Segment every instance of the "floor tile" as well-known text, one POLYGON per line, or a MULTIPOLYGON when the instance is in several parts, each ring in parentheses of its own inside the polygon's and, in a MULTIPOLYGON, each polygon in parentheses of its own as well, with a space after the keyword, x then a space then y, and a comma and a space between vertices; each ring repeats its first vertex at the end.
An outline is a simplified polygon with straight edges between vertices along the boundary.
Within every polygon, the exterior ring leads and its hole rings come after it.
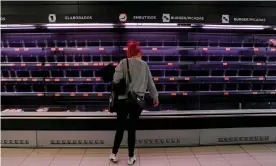
POLYGON ((109 153, 103 154, 105 153, 86 153, 82 156, 87 157, 109 157, 110 154, 109 153))
POLYGON ((265 146, 270 150, 274 152, 276 152, 276 144, 267 144, 263 145, 265 146))
POLYGON ((81 161, 83 157, 84 156, 57 156, 52 160, 57 161, 61 161, 65 160, 74 162, 75 161, 81 161))
POLYGON ((61 149, 56 148, 58 149, 56 149, 49 148, 45 149, 36 149, 32 152, 34 153, 49 154, 50 153, 51 154, 58 153, 61 149))
POLYGON ((42 166, 49 166, 49 165, 52 161, 53 160, 48 160, 34 159, 27 159, 23 161, 19 166, 39 166, 37 165, 42 166))
POLYGON ((109 148, 87 148, 85 152, 86 153, 93 153, 100 154, 98 153, 107 154, 111 153, 111 149, 109 148))
POLYGON ((233 166, 261 166, 257 161, 253 160, 232 160, 228 162, 233 166))
POLYGON ((5 157, 1 157, 1 161, 5 160, 6 161, 16 161, 21 162, 25 160, 28 156, 23 156, 25 157, 19 156, 21 157, 15 156, 3 156, 5 157))
POLYGON ((237 145, 228 145, 226 146, 216 146, 217 150, 221 152, 220 153, 226 154, 228 153, 232 154, 230 153, 248 153, 239 146, 237 145))
POLYGON ((187 156, 194 155, 190 148, 185 147, 183 148, 165 148, 165 149, 167 156, 187 156))
POLYGON ((144 149, 139 148, 139 156, 166 156, 166 152, 164 148, 150 148, 152 149, 148 148, 144 148, 144 149))
POLYGON ((198 160, 205 161, 225 161, 225 157, 224 159, 223 155, 219 154, 215 154, 211 155, 207 154, 209 155, 205 155, 199 154, 201 155, 195 155, 198 160))
POLYGON ((19 164, 23 161, 11 160, 3 160, 2 158, 1 162, 1 166, 19 166, 19 164))
POLYGON ((267 147, 261 144, 258 144, 254 145, 240 145, 241 148, 248 152, 253 152, 260 151, 258 152, 262 151, 260 152, 270 151, 267 147))
POLYGON ((140 157, 140 166, 170 166, 169 159, 168 161, 167 157, 140 157))
POLYGON ((38 153, 34 152, 30 154, 29 157, 54 157, 58 155, 57 153, 38 153))
POLYGON ((183 163, 185 163, 185 165, 194 166, 200 166, 200 164, 195 156, 168 156, 169 162, 171 166, 183 166, 183 163))
POLYGON ((215 146, 206 146, 204 147, 192 147, 191 149, 194 154, 204 154, 208 155, 215 154, 220 154, 220 153, 216 148, 215 146))
MULTIPOLYGON (((136 153, 137 160, 135 166, 184 166, 183 163, 188 166, 276 166, 276 153, 268 148, 275 148, 274 144, 267 144, 265 145, 247 145, 237 146, 233 145, 227 146, 214 146, 196 147, 188 148, 190 147, 168 148, 137 148, 135 153, 136 153)), ((67 149, 65 148, 61 149, 57 148, 47 149, 18 149, 15 148, 11 149, 6 149, 2 154, 2 166, 59 166, 63 165, 70 166, 127 166, 128 154, 128 148, 123 148, 119 150, 119 162, 116 164, 111 163, 108 158, 111 151, 111 148, 95 148, 81 149, 73 148, 67 149)))
POLYGON ((109 162, 110 164, 108 157, 86 157, 82 158, 82 159, 80 163, 80 166, 93 166, 91 165, 100 166, 109 166, 109 162))
POLYGON ((275 159, 276 161, 276 153, 272 152, 251 152, 249 153, 254 159, 259 160, 259 159, 262 160, 268 160, 275 159))
POLYGON ((188 156, 167 156, 168 160, 172 161, 177 160, 182 160, 193 161, 197 161, 197 160, 196 156, 192 155, 188 156))
POLYGON ((276 159, 272 160, 274 159, 271 159, 267 160, 256 160, 263 166, 275 166, 276 164, 276 159))
POLYGON ((69 166, 79 166, 80 164, 80 162, 76 162, 62 161, 54 161, 48 166, 64 166, 62 165, 69 166))
POLYGON ((223 154, 223 157, 227 160, 254 160, 254 158, 250 157, 252 156, 247 153, 239 153, 241 154, 237 153, 236 154, 230 153, 232 154, 226 153, 228 154, 223 154))
POLYGON ((30 155, 28 152, 28 154, 24 153, 17 153, 7 152, 9 153, 4 153, 0 155, 3 157, 26 157, 30 155))
POLYGON ((188 166, 200 166, 200 163, 196 162, 192 162, 183 160, 178 160, 180 161, 176 161, 170 162, 170 166, 183 166, 184 164, 188 166))
POLYGON ((61 150, 57 153, 62 154, 84 154, 86 151, 86 149, 59 149, 61 150))
POLYGON ((34 151, 34 149, 24 148, 8 148, 4 151, 10 152, 21 153, 32 153, 30 152, 34 151))
POLYGON ((231 166, 230 163, 226 162, 219 162, 213 161, 215 162, 200 162, 200 165, 203 166, 231 166))

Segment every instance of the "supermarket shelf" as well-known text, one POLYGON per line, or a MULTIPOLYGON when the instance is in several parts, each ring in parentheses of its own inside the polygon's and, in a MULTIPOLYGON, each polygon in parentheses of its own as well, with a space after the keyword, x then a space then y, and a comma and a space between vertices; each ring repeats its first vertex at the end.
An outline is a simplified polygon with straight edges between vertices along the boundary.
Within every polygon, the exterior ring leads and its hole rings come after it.
MULTIPOLYGON (((222 81, 229 81, 227 82, 236 81, 259 81, 272 80, 276 80, 276 76, 198 76, 182 77, 184 76, 176 77, 171 77, 167 76, 169 77, 153 77, 154 82, 165 82, 163 81, 170 82, 178 81, 190 82, 205 81, 203 82, 222 81)), ((44 83, 51 82, 69 82, 67 83, 74 82, 98 82, 100 83, 104 81, 99 77, 49 77, 51 78, 45 77, 47 78, 39 77, 15 77, 17 78, 11 77, 13 78, 2 77, 0 82, 46 82, 44 83)))
MULTIPOLYGON (((178 52, 182 50, 186 50, 190 51, 191 55, 197 56, 203 53, 215 53, 211 56, 252 56, 256 54, 255 56, 259 56, 263 55, 263 56, 267 53, 271 56, 276 56, 276 49, 271 47, 263 46, 265 47, 234 47, 230 45, 228 47, 210 46, 206 47, 196 46, 191 46, 187 47, 181 46, 140 46, 144 53, 144 56, 161 56, 157 53, 171 54, 173 56, 179 56, 178 52), (239 51, 248 51, 253 53, 242 55, 239 51)), ((108 56, 118 49, 118 46, 103 46, 105 47, 97 46, 92 47, 90 46, 88 47, 2 47, 1 49, 2 53, 8 53, 8 56, 17 56, 19 52, 23 56, 34 56, 31 54, 35 53, 36 56, 53 56, 53 54, 58 56, 67 54, 66 56, 74 55, 79 53, 83 54, 88 53, 95 53, 95 55, 99 55, 104 56, 108 56)), ((125 47, 119 47, 122 50, 126 51, 128 49, 125 47)))
MULTIPOLYGON (((276 65, 275 62, 246 62, 248 61, 240 62, 226 62, 228 61, 222 62, 217 61, 203 62, 181 62, 177 62, 173 61, 175 62, 147 62, 151 69, 163 67, 165 68, 176 67, 186 66, 192 69, 193 68, 211 68, 209 69, 221 67, 219 68, 223 69, 230 68, 253 68, 257 67, 266 68, 270 68, 275 69, 276 65)), ((115 66, 119 65, 118 64, 117 62, 64 62, 44 63, 20 63, 17 62, 13 63, 3 63, 1 64, 3 69, 16 68, 20 69, 21 68, 32 68, 49 69, 52 67, 56 68, 57 67, 62 68, 60 67, 67 68, 74 68, 74 69, 79 67, 86 68, 100 68, 104 66, 106 66, 111 63, 115 66)))
MULTIPOLYGON (((2 67, 24 67, 22 68, 29 67, 36 67, 40 68, 49 67, 101 67, 106 66, 111 63, 115 66, 119 65, 118 64, 118 62, 55 62, 51 63, 47 62, 43 64, 41 63, 33 63, 29 62, 25 63, 16 62, 14 63, 1 63, 2 67)), ((151 66, 153 65, 158 66, 175 66, 188 65, 195 64, 192 62, 148 62, 148 65, 151 66)))
MULTIPOLYGON (((180 91, 174 92, 176 91, 168 92, 170 91, 164 92, 159 92, 159 96, 190 96, 197 95, 195 96, 202 95, 222 95, 226 96, 231 95, 260 95, 265 94, 270 95, 274 95, 276 94, 276 90, 239 90, 235 91, 180 91)), ((68 96, 75 97, 93 97, 108 98, 110 93, 111 92, 46 92, 48 93, 42 92, 1 92, 1 96, 57 96, 55 97, 65 96, 70 97, 68 96)))

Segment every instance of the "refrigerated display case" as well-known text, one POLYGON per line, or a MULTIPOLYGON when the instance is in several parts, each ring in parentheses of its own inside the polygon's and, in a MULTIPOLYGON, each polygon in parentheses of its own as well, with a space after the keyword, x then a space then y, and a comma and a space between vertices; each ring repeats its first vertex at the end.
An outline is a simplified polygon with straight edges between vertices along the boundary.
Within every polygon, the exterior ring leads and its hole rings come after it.
MULTIPOLYGON (((256 132, 261 127, 266 130, 265 134, 253 135, 251 129, 229 131, 230 136, 218 136, 205 144, 218 144, 256 142, 275 142, 276 136, 272 135, 275 126, 276 90, 276 48, 272 43, 276 37, 274 25, 227 25, 200 23, 149 23, 145 22, 107 23, 44 23, 1 25, 1 94, 2 128, 8 137, 2 145, 9 146, 110 146, 110 140, 105 140, 109 143, 95 143, 94 136, 89 142, 87 134, 93 132, 101 138, 96 142, 105 142, 101 137, 110 137, 116 125, 115 120, 116 115, 108 112, 108 100, 110 93, 110 83, 103 82, 98 71, 111 63, 116 67, 120 60, 126 57, 126 43, 130 40, 139 41, 142 50, 143 60, 147 62, 149 66, 160 97, 160 104, 159 108, 153 108, 151 98, 147 99, 148 107, 143 111, 138 129, 144 132, 155 130, 156 135, 172 140, 167 144, 153 142, 152 146, 160 146, 199 145, 201 142, 194 142, 204 130, 228 130, 223 128, 245 128, 254 127, 256 132), (10 137, 19 131, 36 132, 28 134, 36 137, 31 144, 15 143, 10 137), (176 137, 164 134, 168 129, 175 132, 176 137), (177 136, 179 130, 185 130, 186 134, 177 136), (58 138, 49 138, 56 133, 58 138), (73 138, 80 134, 83 138, 73 138), (85 133, 76 134, 78 130, 85 133), (231 133, 239 133, 233 137, 231 133), (68 140, 65 136, 73 139, 68 140)), ((147 140, 150 132, 139 139, 142 146, 148 146, 147 140)), ((25 137, 20 140, 30 139, 25 137)))
MULTIPOLYGON (((161 105, 160 110, 183 110, 250 109, 254 108, 267 109, 275 108, 273 101, 276 87, 275 83, 276 73, 275 65, 276 57, 275 47, 269 47, 269 40, 276 37, 273 31, 265 31, 260 27, 252 26, 245 29, 239 26, 223 29, 219 26, 210 27, 206 25, 202 27, 172 25, 146 24, 141 26, 129 25, 117 29, 109 25, 89 25, 85 27, 81 25, 57 27, 48 26, 44 32, 34 32, 34 30, 10 31, 2 30, 2 86, 2 94, 4 102, 3 109, 10 109, 10 105, 17 105, 23 96, 34 98, 37 105, 41 106, 39 100, 49 100, 49 112, 68 111, 66 106, 62 107, 60 103, 52 103, 63 97, 65 105, 75 105, 75 110, 90 112, 95 111, 103 111, 107 109, 108 98, 110 91, 110 84, 102 81, 98 70, 111 63, 116 66, 121 59, 125 58, 127 40, 139 41, 143 52, 143 58, 149 65, 161 99, 161 105), (65 98, 71 100, 78 97, 90 99, 87 101, 65 102, 65 98), (98 29, 75 30, 75 28, 90 28, 98 29), (124 33, 119 33, 120 29, 124 29, 124 33), (90 104, 77 104, 86 102, 90 104), (18 100, 10 100, 20 97, 18 100), (265 97, 265 101, 260 100, 265 97)), ((35 104, 24 100, 21 106, 35 104)), ((26 109, 33 112, 40 108, 26 109)))

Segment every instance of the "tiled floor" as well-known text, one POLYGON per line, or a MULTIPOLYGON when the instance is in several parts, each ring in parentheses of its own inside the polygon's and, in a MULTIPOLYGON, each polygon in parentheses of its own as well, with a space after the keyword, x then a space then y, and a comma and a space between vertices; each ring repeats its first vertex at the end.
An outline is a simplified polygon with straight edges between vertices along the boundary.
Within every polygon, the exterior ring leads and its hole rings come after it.
MULTIPOLYGON (((276 144, 265 144, 263 145, 260 144, 256 145, 245 145, 217 146, 195 147, 167 148, 140 148, 136 150, 137 161, 135 165, 146 166, 276 166, 276 144)), ((114 166, 112 165, 121 166, 127 166, 127 149, 121 149, 119 153, 120 160, 119 163, 115 164, 109 162, 108 157, 110 153, 110 149, 97 149, 93 148, 85 149, 26 149, 2 148, 1 152, 2 160, 2 166, 114 166)))

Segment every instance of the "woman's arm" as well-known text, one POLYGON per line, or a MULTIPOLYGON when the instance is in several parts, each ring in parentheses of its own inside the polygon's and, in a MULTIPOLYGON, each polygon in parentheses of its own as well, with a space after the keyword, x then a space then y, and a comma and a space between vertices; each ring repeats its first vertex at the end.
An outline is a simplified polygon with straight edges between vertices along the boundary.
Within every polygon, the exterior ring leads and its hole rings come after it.
POLYGON ((120 81, 123 77, 124 72, 123 71, 123 60, 122 60, 115 69, 115 72, 113 78, 113 83, 115 83, 115 84, 120 82, 120 81))
POLYGON ((152 77, 152 75, 148 66, 147 64, 148 77, 148 81, 147 88, 149 90, 151 98, 152 97, 154 101, 155 104, 157 101, 157 106, 158 104, 158 93, 152 77))

